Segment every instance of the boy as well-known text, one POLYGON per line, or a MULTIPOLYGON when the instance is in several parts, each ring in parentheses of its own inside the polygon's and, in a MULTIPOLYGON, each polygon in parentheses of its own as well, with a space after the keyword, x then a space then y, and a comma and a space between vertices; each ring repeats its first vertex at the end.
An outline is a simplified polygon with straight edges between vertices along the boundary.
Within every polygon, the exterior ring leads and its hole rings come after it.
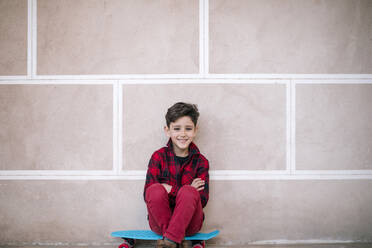
POLYGON ((179 244, 183 247, 204 248, 206 243, 200 241, 192 242, 183 241, 184 237, 197 233, 201 228, 203 223, 204 217, 203 209, 207 204, 209 196, 209 162, 199 151, 193 140, 197 133, 197 122, 199 115, 196 105, 179 102, 168 109, 166 116, 166 125, 164 128, 166 135, 170 138, 166 146, 154 152, 149 162, 144 190, 144 196, 148 211, 148 219, 150 227, 155 233, 163 236, 163 239, 157 241, 156 248, 177 248, 179 244))

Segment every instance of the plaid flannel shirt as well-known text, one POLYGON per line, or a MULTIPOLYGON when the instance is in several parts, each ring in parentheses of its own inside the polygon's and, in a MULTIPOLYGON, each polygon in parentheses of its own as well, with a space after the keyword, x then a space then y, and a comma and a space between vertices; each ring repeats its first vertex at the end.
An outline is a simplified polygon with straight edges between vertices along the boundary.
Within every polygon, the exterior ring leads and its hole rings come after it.
POLYGON ((209 161, 202 155, 197 147, 194 143, 191 143, 189 147, 189 158, 182 166, 175 160, 175 156, 171 139, 169 139, 167 146, 160 149, 154 152, 149 162, 146 177, 146 181, 144 189, 144 197, 147 188, 155 183, 165 183, 172 186, 171 192, 169 194, 170 206, 175 207, 175 200, 178 190, 184 185, 191 185, 191 184, 195 178, 200 178, 205 181, 204 190, 199 191, 203 209, 206 205, 209 198, 209 161))

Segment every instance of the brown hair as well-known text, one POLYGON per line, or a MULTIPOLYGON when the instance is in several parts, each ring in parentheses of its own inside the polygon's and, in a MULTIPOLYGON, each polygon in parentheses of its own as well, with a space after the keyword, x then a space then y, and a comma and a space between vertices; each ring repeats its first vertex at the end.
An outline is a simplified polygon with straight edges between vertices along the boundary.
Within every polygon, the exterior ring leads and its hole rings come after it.
POLYGON ((197 105, 188 103, 180 102, 178 102, 169 108, 167 112, 165 117, 167 126, 169 127, 171 122, 175 122, 178 119, 185 116, 189 116, 194 124, 196 126, 199 115, 197 105))

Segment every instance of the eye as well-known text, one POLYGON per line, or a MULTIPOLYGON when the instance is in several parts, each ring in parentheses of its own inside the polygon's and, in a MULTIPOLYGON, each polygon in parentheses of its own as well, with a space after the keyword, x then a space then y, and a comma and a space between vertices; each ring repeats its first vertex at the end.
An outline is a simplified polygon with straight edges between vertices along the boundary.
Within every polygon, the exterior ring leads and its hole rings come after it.
POLYGON ((192 131, 193 129, 194 128, 189 127, 185 129, 188 131, 192 131))
POLYGON ((178 127, 174 127, 173 130, 178 131, 181 129, 178 127))

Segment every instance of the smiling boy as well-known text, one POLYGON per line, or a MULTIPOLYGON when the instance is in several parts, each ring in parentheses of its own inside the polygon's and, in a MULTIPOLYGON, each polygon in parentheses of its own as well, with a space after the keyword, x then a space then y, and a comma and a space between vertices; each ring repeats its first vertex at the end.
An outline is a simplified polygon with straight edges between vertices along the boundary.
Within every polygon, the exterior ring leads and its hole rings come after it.
POLYGON ((201 241, 197 241, 192 243, 183 241, 184 237, 195 234, 201 229, 204 219, 203 209, 207 204, 209 196, 209 162, 199 151, 197 147, 193 142, 198 130, 197 125, 199 114, 197 107, 193 104, 178 102, 168 109, 166 116, 166 125, 164 128, 166 135, 170 138, 166 146, 154 152, 149 162, 144 190, 144 196, 148 211, 148 217, 150 228, 156 233, 163 236, 163 239, 157 241, 156 248, 175 248, 179 246, 198 248, 205 247, 205 243, 201 241))

